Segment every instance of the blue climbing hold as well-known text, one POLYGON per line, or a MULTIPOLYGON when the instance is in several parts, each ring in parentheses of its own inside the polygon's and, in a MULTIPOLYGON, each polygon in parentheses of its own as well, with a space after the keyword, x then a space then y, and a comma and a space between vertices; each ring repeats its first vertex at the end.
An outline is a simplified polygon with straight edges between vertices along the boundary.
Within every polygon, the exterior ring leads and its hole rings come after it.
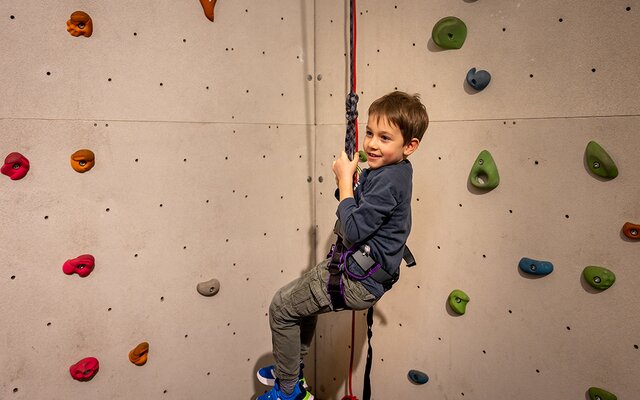
POLYGON ((544 276, 550 274, 553 270, 553 263, 546 261, 541 261, 523 257, 519 263, 519 268, 524 272, 529 274, 538 275, 544 276))
POLYGON ((429 379, 427 375, 423 372, 416 370, 410 370, 408 373, 408 377, 411 382, 417 385, 422 385, 428 382, 429 379))
POLYGON ((466 77, 467 82, 474 90, 480 91, 487 87, 491 79, 490 73, 484 70, 476 71, 475 67, 469 70, 466 77))

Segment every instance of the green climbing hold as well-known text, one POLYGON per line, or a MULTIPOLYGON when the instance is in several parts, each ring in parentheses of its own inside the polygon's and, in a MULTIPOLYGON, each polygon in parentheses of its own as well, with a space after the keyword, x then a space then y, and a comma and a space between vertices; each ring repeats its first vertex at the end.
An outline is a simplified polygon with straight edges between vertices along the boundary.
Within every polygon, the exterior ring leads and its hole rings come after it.
POLYGON ((614 284, 616 278, 614 273, 606 268, 598 266, 586 266, 583 271, 583 275, 587 283, 594 288, 600 290, 606 290, 614 284))
POLYGON ((456 17, 450 16, 440 19, 434 26, 432 30, 432 38, 435 44, 441 48, 446 49, 459 49, 462 47, 467 35, 467 28, 464 22, 456 17))
POLYGON ((478 156, 474 163, 469 176, 469 182, 475 187, 480 189, 491 190, 498 186, 500 181, 496 163, 488 150, 483 150, 478 156))
POLYGON ((464 292, 458 289, 451 291, 449 298, 449 304, 453 311, 461 315, 465 313, 467 304, 470 300, 468 295, 464 292))
POLYGON ((359 150, 358 154, 359 160, 359 162, 366 162, 367 160, 367 155, 365 151, 363 150, 359 150))
POLYGON ((588 391, 589 396, 591 400, 617 400, 617 396, 607 391, 600 388, 595 387, 591 387, 588 391))
POLYGON ((587 146, 585 152, 586 154, 587 164, 592 173, 604 178, 612 179, 618 176, 618 170, 616 164, 605 150, 595 141, 590 141, 587 146))

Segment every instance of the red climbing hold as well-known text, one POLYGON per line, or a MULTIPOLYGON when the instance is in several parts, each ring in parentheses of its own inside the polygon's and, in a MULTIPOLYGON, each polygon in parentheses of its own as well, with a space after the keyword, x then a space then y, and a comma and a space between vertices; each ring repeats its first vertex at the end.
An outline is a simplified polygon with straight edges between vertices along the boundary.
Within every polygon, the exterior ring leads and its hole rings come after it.
POLYGON ((99 369, 99 362, 96 358, 92 357, 88 357, 81 360, 69 368, 71 376, 76 380, 81 381, 88 381, 92 379, 97 373, 99 369))
POLYGON ((623 227, 623 232, 626 237, 633 240, 640 240, 640 225, 631 223, 632 222, 626 222, 623 227))
POLYGON ((68 275, 72 275, 73 273, 77 273, 81 277, 86 277, 91 273, 95 266, 95 260, 93 256, 89 254, 85 254, 73 259, 67 260, 63 265, 63 272, 68 275))
POLYGON ((29 170, 30 166, 28 159, 21 154, 17 152, 11 152, 5 159, 4 164, 0 170, 1 173, 8 176, 13 180, 17 180, 21 179, 26 175, 29 170))

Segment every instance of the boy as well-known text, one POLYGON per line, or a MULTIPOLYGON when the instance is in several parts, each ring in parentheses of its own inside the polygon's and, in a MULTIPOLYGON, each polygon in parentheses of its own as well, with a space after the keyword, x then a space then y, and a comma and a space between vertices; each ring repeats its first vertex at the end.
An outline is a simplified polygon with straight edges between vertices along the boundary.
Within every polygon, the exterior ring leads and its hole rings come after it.
POLYGON ((407 159, 418 147, 428 125, 428 115, 418 96, 395 91, 377 100, 370 105, 366 134, 363 147, 367 155, 368 168, 362 172, 356 190, 353 179, 358 161, 357 153, 351 162, 345 152, 332 165, 339 191, 338 220, 335 229, 340 238, 333 248, 329 258, 279 290, 273 298, 269 312, 275 364, 259 369, 257 376, 262 383, 275 386, 257 400, 313 400, 313 395, 307 391, 302 372, 302 360, 308 352, 319 314, 344 309, 363 310, 374 305, 398 278, 400 265, 411 226, 412 167, 407 159))

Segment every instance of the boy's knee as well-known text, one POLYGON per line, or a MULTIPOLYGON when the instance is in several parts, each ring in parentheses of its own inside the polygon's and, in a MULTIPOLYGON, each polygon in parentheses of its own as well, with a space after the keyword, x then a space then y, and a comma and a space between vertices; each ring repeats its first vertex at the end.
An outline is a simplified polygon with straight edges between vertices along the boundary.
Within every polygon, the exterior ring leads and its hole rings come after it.
POLYGON ((271 319, 276 315, 277 315, 282 308, 283 301, 282 300, 281 289, 274 294, 269 307, 269 314, 271 319))

